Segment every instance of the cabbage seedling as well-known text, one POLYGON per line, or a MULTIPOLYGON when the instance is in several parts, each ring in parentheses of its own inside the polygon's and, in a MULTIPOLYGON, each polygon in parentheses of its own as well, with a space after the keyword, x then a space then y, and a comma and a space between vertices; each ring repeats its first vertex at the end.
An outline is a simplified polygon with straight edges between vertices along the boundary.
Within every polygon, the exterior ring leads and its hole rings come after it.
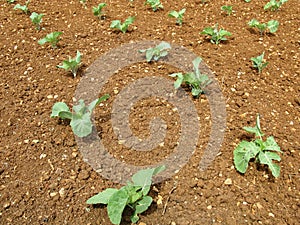
POLYGON ((113 20, 111 23, 110 28, 117 29, 123 32, 124 33, 126 33, 127 30, 129 25, 130 25, 134 22, 135 18, 136 17, 129 17, 123 22, 125 23, 121 23, 121 21, 119 20, 113 20))
POLYGON ((92 128, 91 115, 94 108, 103 101, 107 100, 109 97, 108 93, 90 103, 88 106, 85 105, 84 100, 80 99, 78 105, 73 106, 73 112, 71 112, 68 106, 63 102, 58 102, 54 104, 52 108, 52 112, 50 116, 51 118, 58 117, 62 119, 68 119, 72 121, 70 123, 73 133, 79 137, 85 137, 92 133, 92 128))
POLYGON ((7 3, 11 4, 15 2, 15 0, 7 0, 7 3))
POLYGON ((180 73, 175 73, 168 75, 172 77, 177 77, 177 79, 174 83, 175 90, 176 89, 177 89, 183 84, 181 83, 185 83, 193 88, 191 92, 194 97, 199 97, 200 94, 204 93, 203 88, 207 86, 211 82, 208 77, 209 76, 200 73, 199 69, 199 65, 202 60, 200 57, 196 57, 198 58, 194 59, 192 63, 193 63, 194 70, 195 71, 184 74, 180 73))
POLYGON ((253 63, 253 67, 258 69, 259 73, 261 73, 261 72, 268 64, 268 62, 264 62, 264 51, 262 54, 256 57, 252 57, 251 60, 253 63))
POLYGON ((273 11, 277 11, 281 6, 282 5, 289 0, 280 0, 278 1, 274 0, 270 0, 270 2, 269 2, 264 6, 264 10, 272 9, 270 10, 273 11))
POLYGON ((146 0, 146 3, 145 1, 144 5, 148 5, 146 4, 150 5, 153 11, 157 11, 158 9, 162 9, 164 8, 161 2, 159 1, 161 0, 146 0))
POLYGON ((103 15, 102 9, 108 4, 104 3, 100 3, 97 7, 94 7, 92 8, 93 14, 94 15, 98 17, 100 20, 102 17, 102 13, 103 15))
POLYGON ((255 134, 256 139, 250 142, 246 141, 241 141, 234 151, 234 163, 235 167, 239 172, 244 174, 248 167, 249 161, 253 158, 255 159, 256 163, 269 165, 268 166, 272 173, 273 177, 278 177, 280 174, 280 168, 277 164, 273 163, 273 160, 280 161, 281 159, 277 153, 281 153, 281 151, 273 136, 268 137, 265 142, 263 139, 263 134, 260 127, 260 117, 261 116, 257 115, 256 122, 256 127, 244 127, 243 129, 250 133, 255 134))
POLYGON ((72 59, 73 58, 69 58, 69 60, 64 60, 62 64, 63 65, 59 65, 56 67, 64 69, 67 71, 71 71, 74 77, 76 77, 76 74, 80 65, 81 61, 81 55, 79 51, 77 51, 76 57, 72 59))
POLYGON ((225 36, 229 36, 233 35, 229 32, 223 29, 218 30, 218 24, 216 24, 214 28, 210 27, 206 27, 200 34, 208 35, 211 36, 211 40, 210 38, 211 43, 219 44, 221 40, 222 41, 226 41, 227 40, 225 36))
POLYGON ((122 215, 125 208, 127 206, 133 210, 133 213, 130 218, 132 223, 136 223, 139 219, 138 213, 140 214, 147 210, 151 204, 153 200, 151 196, 148 196, 152 182, 152 177, 165 170, 166 166, 161 166, 149 169, 141 170, 132 176, 131 181, 128 181, 126 186, 121 187, 120 189, 112 188, 108 188, 87 200, 86 204, 103 204, 107 205, 107 210, 109 218, 112 224, 119 225, 122 219, 122 215))
POLYGON ((161 43, 156 46, 157 47, 145 49, 143 50, 139 50, 140 53, 142 53, 146 52, 146 58, 147 62, 151 62, 151 60, 157 61, 162 57, 164 57, 168 55, 168 50, 172 49, 171 48, 170 44, 166 42, 161 42, 161 43))
POLYGON ((35 24, 37 30, 40 30, 41 28, 40 23, 41 25, 42 20, 42 16, 43 18, 44 14, 39 14, 35 12, 33 12, 30 17, 31 21, 35 24))
POLYGON ((58 37, 63 33, 61 32, 52 32, 52 33, 45 35, 47 36, 43 38, 38 41, 39 44, 42 45, 48 42, 49 43, 52 45, 52 48, 56 48, 57 46, 58 41, 59 41, 58 37))
POLYGON ((29 12, 28 6, 30 2, 30 0, 29 0, 25 2, 25 5, 16 4, 14 7, 14 10, 17 10, 18 9, 22 11, 26 14, 30 13, 29 12))
POLYGON ((232 6, 223 5, 221 8, 221 10, 222 10, 228 14, 230 16, 233 11, 232 8, 232 6))
POLYGON ((184 7, 183 10, 182 8, 179 12, 172 10, 174 11, 172 11, 167 15, 170 17, 176 18, 176 24, 180 25, 181 27, 183 20, 183 16, 186 10, 184 7))
POLYGON ((279 22, 275 20, 271 20, 266 23, 261 23, 255 19, 252 19, 252 20, 248 22, 248 24, 251 28, 255 28, 259 29, 261 36, 262 36, 267 29, 268 29, 270 33, 274 33, 278 30, 279 22))

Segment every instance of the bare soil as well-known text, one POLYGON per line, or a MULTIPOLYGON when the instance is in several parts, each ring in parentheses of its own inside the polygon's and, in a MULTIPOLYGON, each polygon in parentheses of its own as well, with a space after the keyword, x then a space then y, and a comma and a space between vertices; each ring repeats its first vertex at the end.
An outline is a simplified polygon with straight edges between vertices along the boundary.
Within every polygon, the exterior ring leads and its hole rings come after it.
MULTIPOLYGON (((0 146, 0 224, 110 224, 105 206, 94 207, 86 204, 88 198, 106 188, 120 186, 104 178, 84 162, 69 124, 50 117, 51 108, 56 101, 63 101, 71 106, 76 88, 87 67, 103 54, 126 43, 143 40, 162 40, 184 46, 200 56, 215 74, 226 100, 227 120, 226 135, 220 152, 208 169, 200 173, 198 165, 209 137, 211 127, 208 101, 205 95, 193 100, 199 114, 201 130, 196 151, 186 166, 170 179, 154 186, 151 192, 154 202, 148 211, 140 216, 140 224, 154 225, 245 224, 300 224, 300 182, 299 178, 300 142, 300 57, 299 53, 300 41, 300 6, 298 0, 289 0, 278 12, 264 11, 263 6, 269 1, 226 1, 210 0, 205 2, 198 0, 174 1, 161 1, 165 9, 154 12, 141 1, 109 0, 105 9, 105 20, 100 20, 92 14, 91 8, 100 2, 93 0, 87 1, 86 8, 78 1, 39 1, 31 0, 29 7, 30 11, 45 14, 42 24, 43 30, 37 31, 26 14, 13 9, 14 5, 2 0, 0 11, 0 97, 1 101, 0 146), (273 135, 282 149, 280 178, 273 178, 269 170, 252 162, 245 175, 239 174, 233 166, 233 150, 241 140, 251 138, 242 130, 242 126, 254 126, 257 113, 261 114, 261 125, 266 136, 273 135), (198 33, 208 26, 216 24, 234 34, 227 41, 217 45, 210 43, 205 36, 198 33), (75 57, 77 49, 83 54, 81 72, 76 78, 55 66, 70 56, 75 57), (264 23, 274 18, 280 22, 279 30, 274 34, 259 35, 258 31, 248 28, 247 24, 253 17, 264 23), (112 31, 109 27, 112 20, 119 19, 123 20, 129 16, 136 16, 136 20, 127 33, 112 31), (37 40, 54 31, 63 31, 58 47, 54 50, 48 45, 38 45, 37 40), (252 66, 250 58, 260 55, 263 51, 269 64, 260 75, 252 66), (186 8, 183 26, 177 26, 174 19, 166 17, 169 11, 186 8), (221 5, 233 5, 234 14, 228 16, 220 10, 221 5), (158 199, 162 200, 162 204, 157 204, 158 199)), ((150 98, 136 104, 130 117, 132 131, 141 139, 149 135, 149 120, 158 115, 165 119, 168 129, 164 144, 150 153, 131 155, 130 151, 120 145, 112 130, 108 115, 115 97, 131 80, 147 76, 157 76, 168 77, 175 69, 162 63, 141 63, 118 71, 105 86, 104 91, 112 96, 103 107, 98 107, 95 112, 95 123, 103 142, 115 157, 135 165, 148 165, 158 162, 172 152, 179 137, 179 117, 170 104, 158 98, 150 98)), ((131 224, 126 212, 122 224, 131 224)), ((24 5, 24 0, 16 2, 24 5)))

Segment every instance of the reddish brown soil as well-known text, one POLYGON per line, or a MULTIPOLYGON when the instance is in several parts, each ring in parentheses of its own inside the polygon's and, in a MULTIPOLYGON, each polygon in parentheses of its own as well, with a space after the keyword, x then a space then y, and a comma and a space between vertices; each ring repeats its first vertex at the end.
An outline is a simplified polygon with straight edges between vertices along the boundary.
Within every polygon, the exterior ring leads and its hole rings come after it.
MULTIPOLYGON (((73 96, 81 76, 75 77, 55 67, 69 56, 74 56, 77 50, 83 53, 83 71, 104 53, 131 41, 148 40, 163 40, 181 45, 201 56, 215 74, 226 100, 227 118, 226 136, 219 155, 208 169, 202 172, 198 171, 198 164, 209 136, 210 128, 209 120, 201 119, 201 130, 197 150, 189 162, 176 176, 155 186, 151 193, 155 201, 148 211, 141 215, 140 224, 166 225, 171 224, 300 224, 300 188, 299 171, 300 149, 300 94, 299 39, 300 9, 298 0, 290 0, 277 12, 264 11, 263 6, 267 1, 224 1, 210 0, 203 4, 201 0, 171 1, 162 1, 165 10, 154 12, 141 1, 134 1, 130 6, 129 1, 110 0, 105 10, 106 19, 100 21, 91 13, 91 8, 100 2, 93 0, 87 1, 87 10, 77 1, 30 1, 29 10, 45 14, 42 26, 46 29, 39 32, 35 29, 28 16, 13 9, 14 4, 10 5, 3 0, 1 4, 0 23, 1 30, 0 43, 0 96, 1 100, 0 149, 0 224, 110 224, 105 207, 92 207, 85 204, 88 198, 106 188, 120 186, 103 178, 84 162, 76 144, 74 136, 69 125, 49 117, 52 105, 58 101, 65 101, 69 106, 73 104, 73 96), (238 174, 233 165, 233 149, 246 135, 241 127, 254 125, 257 112, 262 115, 261 124, 266 135, 273 135, 283 150, 280 177, 275 180, 266 168, 256 166, 253 162, 245 175, 238 174), (216 23, 233 34, 227 42, 217 45, 211 44, 200 32, 205 26, 212 26, 216 23), (273 18, 280 22, 279 30, 273 35, 260 36, 257 32, 248 28, 247 22, 253 18, 266 22, 273 18), (111 20, 123 19, 134 15, 137 19, 126 34, 112 31, 109 27, 111 20), (53 31, 63 31, 57 50, 47 45, 39 46, 38 40, 53 31), (252 68, 250 58, 264 52, 269 65, 260 74, 252 68), (169 10, 180 10, 183 6, 187 9, 182 27, 175 25, 175 20, 167 17, 169 10), (221 12, 220 7, 225 4, 232 5, 235 12, 230 17, 221 12), (163 204, 155 203, 160 195, 163 204), (226 184, 227 179, 231 179, 232 184, 226 184)), ((153 98, 136 104, 131 117, 133 131, 142 139, 148 135, 148 124, 152 117, 158 113, 167 120, 168 132, 164 146, 147 155, 128 156, 126 149, 120 147, 114 152, 116 156, 136 165, 146 165, 157 162, 171 153, 178 138, 177 115, 168 104, 153 98)), ((125 68, 115 75, 107 84, 104 91, 113 95, 104 108, 97 108, 95 117, 97 129, 101 131, 103 142, 112 149, 118 145, 110 127, 109 120, 102 120, 108 113, 114 99, 116 87, 123 88, 131 78, 156 75, 168 77, 169 72, 175 72, 171 67, 156 63, 150 64, 143 63, 138 66, 125 68)), ((200 118, 210 117, 207 100, 204 95, 194 100, 200 118)), ((122 224, 130 224, 126 216, 122 224)), ((24 4, 24 0, 17 3, 24 4)))

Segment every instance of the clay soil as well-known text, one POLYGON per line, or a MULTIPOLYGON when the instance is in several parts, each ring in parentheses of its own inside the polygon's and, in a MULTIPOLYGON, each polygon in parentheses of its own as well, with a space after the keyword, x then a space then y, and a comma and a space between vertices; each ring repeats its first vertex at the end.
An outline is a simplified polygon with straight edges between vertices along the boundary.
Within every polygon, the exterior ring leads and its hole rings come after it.
MULTIPOLYGON (((263 6, 269 1, 253 0, 249 3, 235 0, 229 1, 210 0, 162 1, 165 9, 154 12, 142 1, 108 0, 105 10, 105 20, 100 20, 92 14, 91 8, 101 2, 88 0, 85 8, 78 0, 30 1, 29 10, 44 14, 42 25, 45 30, 37 31, 26 14, 13 9, 14 5, 2 0, 0 12, 0 86, 1 112, 0 135, 0 224, 110 224, 105 207, 87 205, 85 200, 108 187, 121 187, 96 172, 84 161, 69 124, 50 117, 51 108, 56 101, 63 101, 71 106, 76 88, 89 66, 103 54, 126 43, 143 40, 162 40, 185 47, 201 57, 214 73, 226 102, 227 123, 224 141, 218 155, 206 171, 199 171, 198 165, 209 138, 211 127, 208 100, 204 94, 198 99, 191 98, 197 108, 201 130, 196 151, 189 161, 178 173, 167 180, 154 186, 150 194, 155 199, 149 210, 141 215, 139 223, 148 225, 227 224, 300 224, 300 182, 299 178, 300 142, 300 57, 299 53, 300 41, 300 6, 298 0, 289 0, 278 12, 264 11, 263 6), (261 125, 265 134, 273 136, 282 149, 279 178, 274 179, 268 169, 252 162, 244 175, 237 172, 233 165, 233 150, 241 140, 252 138, 243 131, 242 126, 254 126, 257 113, 261 113, 261 125), (210 43, 205 36, 198 34, 205 27, 216 24, 234 34, 218 46, 210 43), (280 22, 279 30, 274 34, 266 34, 261 37, 257 30, 248 29, 247 22, 253 18, 266 22, 274 18, 280 22), (83 54, 81 72, 75 79, 70 73, 55 67, 69 56, 75 57, 76 49, 83 54), (112 20, 117 19, 123 20, 129 16, 136 16, 136 20, 127 33, 112 31, 109 27, 112 20), (58 47, 54 50, 48 45, 38 45, 37 40, 54 31, 63 31, 58 47), (263 51, 269 64, 260 75, 253 67, 250 58, 260 55, 263 51), (177 26, 174 19, 166 17, 170 10, 179 10, 184 7, 186 11, 183 26, 177 26), (220 11, 220 7, 225 4, 233 6, 234 12, 230 17, 220 11)), ((133 80, 147 76, 159 76, 166 77, 176 69, 161 62, 149 64, 145 62, 124 68, 114 74, 104 88, 103 93, 109 93, 112 97, 95 111, 95 123, 104 144, 115 157, 133 165, 150 165, 158 162, 172 153, 180 134, 179 117, 170 104, 161 99, 153 97, 137 103, 133 108, 130 117, 133 133, 142 139, 149 135, 149 120, 158 115, 165 119, 168 129, 164 144, 150 153, 132 155, 128 149, 122 147, 112 131, 109 117, 112 104, 117 94, 133 80)), ((131 224, 126 210, 122 224, 131 224)), ((16 2, 24 5, 24 0, 16 2)))

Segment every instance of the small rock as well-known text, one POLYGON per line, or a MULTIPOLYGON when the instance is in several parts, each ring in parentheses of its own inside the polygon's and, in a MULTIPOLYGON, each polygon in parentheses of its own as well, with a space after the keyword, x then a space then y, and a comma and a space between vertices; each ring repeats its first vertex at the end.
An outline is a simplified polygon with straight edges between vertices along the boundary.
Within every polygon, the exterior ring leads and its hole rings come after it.
POLYGON ((227 178, 224 182, 224 184, 229 185, 233 184, 232 183, 232 179, 231 178, 227 178))
POLYGON ((6 209, 10 207, 10 202, 6 202, 3 204, 3 208, 6 209))
POLYGON ((212 208, 212 206, 210 205, 206 207, 208 208, 206 209, 211 210, 212 208))
POLYGON ((50 195, 50 197, 54 197, 59 193, 57 192, 51 192, 50 195))
POLYGON ((81 180, 85 180, 89 178, 90 176, 89 172, 85 170, 84 170, 80 171, 80 173, 78 174, 78 178, 81 180))
POLYGON ((271 217, 275 217, 274 214, 270 212, 268 215, 271 217))
POLYGON ((142 222, 140 222, 139 225, 148 225, 146 223, 142 222))
POLYGON ((59 195, 62 197, 66 196, 65 195, 65 189, 63 188, 62 187, 59 191, 59 195))
POLYGON ((162 203, 163 198, 162 197, 161 195, 158 195, 157 205, 161 205, 162 203))

